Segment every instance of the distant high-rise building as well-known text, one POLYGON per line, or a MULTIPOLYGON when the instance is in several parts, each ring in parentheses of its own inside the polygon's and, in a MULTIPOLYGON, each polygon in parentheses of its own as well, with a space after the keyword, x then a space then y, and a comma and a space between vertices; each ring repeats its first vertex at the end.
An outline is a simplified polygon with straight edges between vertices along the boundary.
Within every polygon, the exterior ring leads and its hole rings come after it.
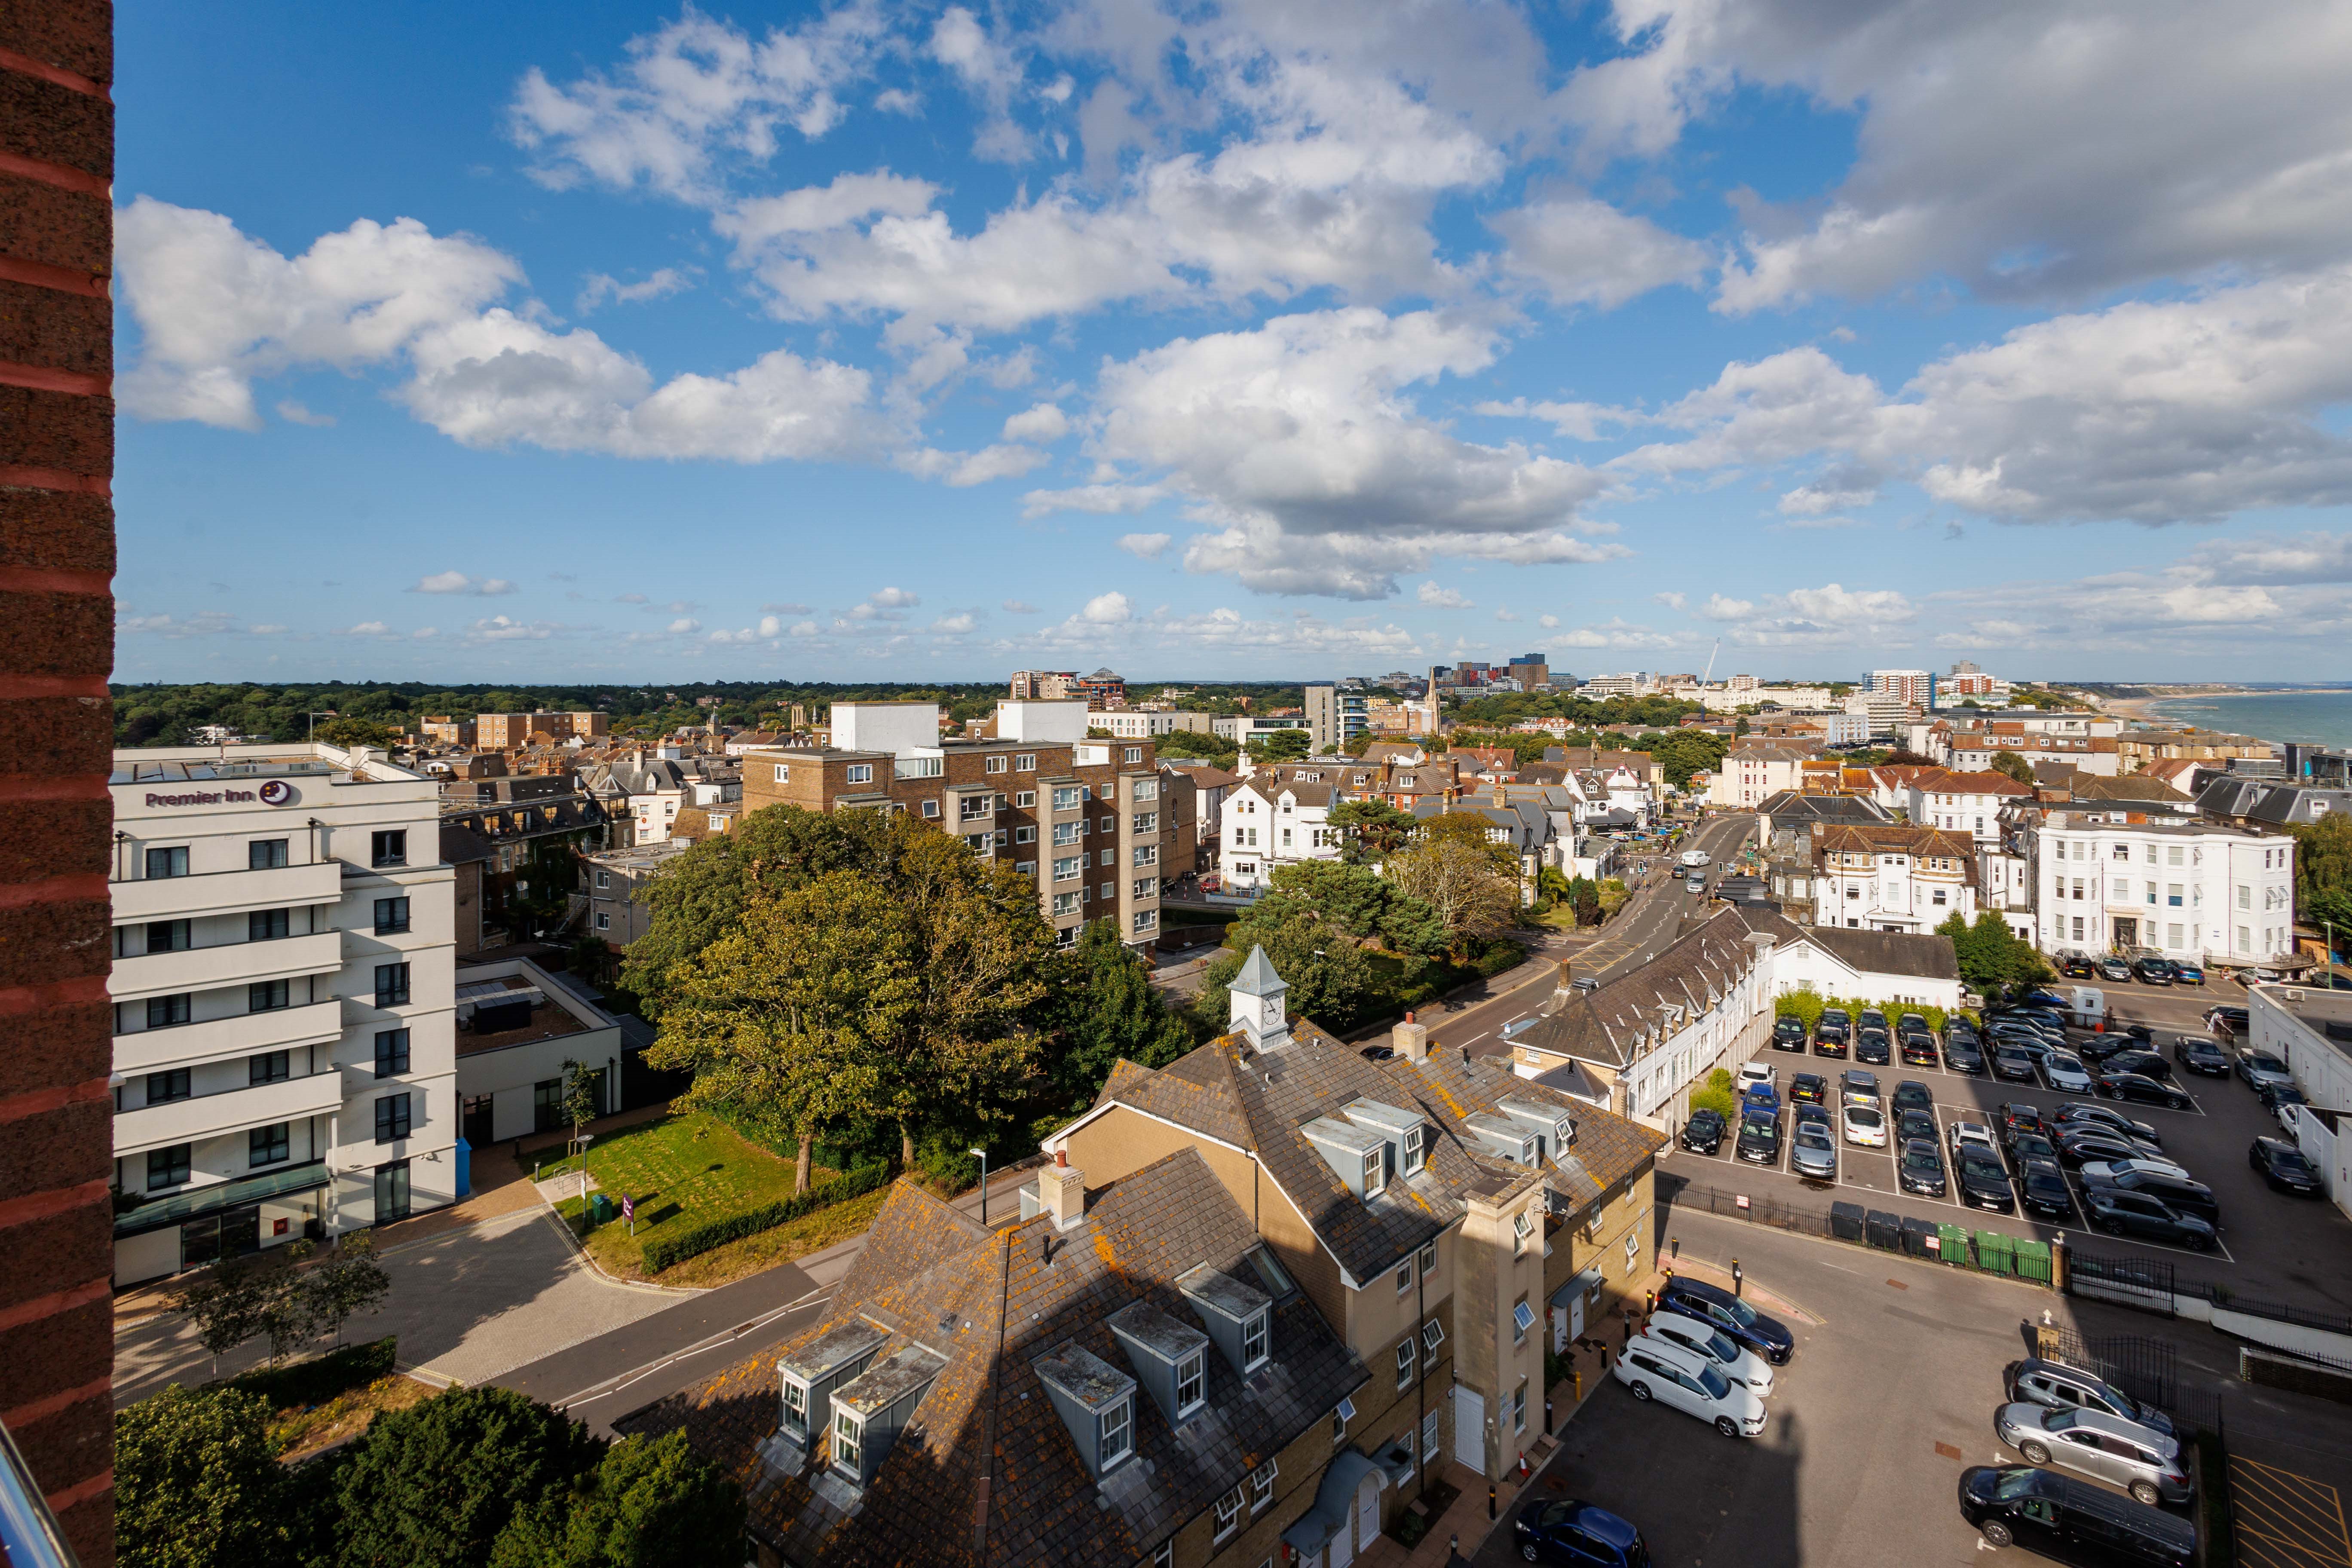
POLYGON ((1898 697, 1907 703, 1923 710, 1933 705, 1934 677, 1924 669, 1873 670, 1870 677, 1871 690, 1881 695, 1898 697))
POLYGON ((1533 689, 1551 683, 1547 656, 1538 651, 1517 656, 1510 660, 1507 668, 1507 678, 1518 681, 1523 689, 1533 689))
POLYGON ((1950 673, 1954 676, 1974 675, 1981 673, 1980 667, 1973 661, 1968 660, 1954 661, 1950 668, 1950 673))
POLYGON ((1370 727, 1368 697, 1360 689, 1349 689, 1327 681, 1307 683, 1305 688, 1305 711, 1312 750, 1318 754, 1328 754, 1340 751, 1349 741, 1365 733, 1370 727))
POLYGON ((1076 671, 1023 670, 1014 672, 1011 679, 1010 696, 1013 700, 1060 700, 1078 694, 1072 689, 1078 679, 1076 671))

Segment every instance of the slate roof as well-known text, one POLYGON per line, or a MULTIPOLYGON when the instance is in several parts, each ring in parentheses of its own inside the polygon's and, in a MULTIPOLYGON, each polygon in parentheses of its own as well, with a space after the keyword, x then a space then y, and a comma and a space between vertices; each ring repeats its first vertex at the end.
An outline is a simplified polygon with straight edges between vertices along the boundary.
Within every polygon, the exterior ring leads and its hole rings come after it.
POLYGON ((1958 979, 1955 949, 1950 938, 1931 934, 1907 934, 1826 926, 1798 925, 1778 913, 1750 907, 1727 911, 1751 931, 1771 934, 1783 946, 1801 941, 1811 942, 1859 972, 1950 980, 1958 979))
POLYGON ((1758 808, 1759 815, 1774 820, 1776 826, 1798 826, 1813 823, 1868 826, 1888 825, 1892 820, 1885 809, 1867 796, 1780 791, 1769 796, 1758 808))
POLYGON ((1697 1014, 1715 1005, 1755 964, 1757 950, 1737 911, 1723 910, 1664 949, 1652 961, 1590 992, 1556 993, 1531 1025, 1513 1037, 1516 1043, 1616 1069, 1625 1068, 1697 1014))
MULTIPOLYGON (((691 1445, 743 1486, 754 1537, 802 1564, 1095 1564, 1129 1568, 1363 1385, 1370 1374, 1301 1294, 1274 1308, 1269 1362, 1244 1382, 1219 1353, 1206 1357, 1206 1407, 1174 1430, 1148 1394, 1135 1393, 1133 1457, 1097 1482, 1045 1391, 1035 1363, 1073 1347, 1125 1373, 1133 1366, 1106 1321, 1139 1300, 1188 1325, 1198 1318, 1175 1281, 1204 1261, 1223 1272, 1243 1271, 1257 1238, 1244 1215, 1195 1152, 1187 1148, 1089 1194, 1087 1215, 1066 1234, 1044 1215, 959 1247, 961 1236, 914 1244, 944 1256, 914 1277, 844 1279, 821 1324, 614 1423, 625 1435, 684 1429, 691 1445), (944 1363, 905 1429, 862 1492, 811 1465, 779 1437, 779 1356, 861 1320, 887 1331, 876 1364, 913 1347, 944 1363)), ((944 1217, 903 1182, 886 1203, 882 1221, 910 1237, 944 1217)))
POLYGON ((1816 827, 1812 836, 1814 855, 1818 858, 1835 853, 1899 854, 1917 858, 1939 857, 1958 859, 1966 879, 1973 883, 1976 877, 1973 841, 1965 835, 1926 827, 1829 826, 1816 827))
POLYGON ((1610 1151, 1608 1183, 1620 1179, 1648 1155, 1625 1152, 1663 1146, 1663 1135, 1514 1075, 1508 1058, 1483 1058, 1465 1064, 1459 1051, 1434 1050, 1419 1065, 1401 1058, 1375 1065, 1307 1020, 1292 1019, 1290 1044, 1258 1053, 1241 1034, 1223 1036, 1157 1072, 1121 1064, 1097 1105, 1116 1101, 1257 1153, 1265 1171, 1286 1193, 1350 1279, 1370 1280, 1440 1233, 1458 1216, 1467 1194, 1539 1179, 1536 1171, 1490 1158, 1465 1140, 1464 1122, 1507 1096, 1543 1101, 1570 1111, 1578 1130, 1576 1153, 1595 1146, 1610 1151), (1359 1098, 1421 1112, 1441 1128, 1423 1172, 1397 1179, 1370 1201, 1356 1197, 1298 1129, 1319 1115, 1333 1115, 1359 1098))

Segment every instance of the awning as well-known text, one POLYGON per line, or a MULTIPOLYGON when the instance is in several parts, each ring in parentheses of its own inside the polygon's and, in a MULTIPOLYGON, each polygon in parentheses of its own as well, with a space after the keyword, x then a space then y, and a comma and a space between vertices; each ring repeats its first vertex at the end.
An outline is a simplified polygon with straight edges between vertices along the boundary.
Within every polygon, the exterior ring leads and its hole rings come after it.
POLYGON ((283 1198, 325 1187, 332 1178, 322 1161, 314 1161, 258 1176, 205 1185, 141 1204, 116 1214, 113 1231, 117 1239, 165 1228, 194 1217, 272 1198, 283 1198))
POLYGON ((1553 1308, 1567 1309, 1575 1297, 1586 1294, 1600 1288, 1604 1281, 1605 1276, 1600 1267, 1586 1268, 1564 1283, 1549 1299, 1549 1303, 1553 1308))

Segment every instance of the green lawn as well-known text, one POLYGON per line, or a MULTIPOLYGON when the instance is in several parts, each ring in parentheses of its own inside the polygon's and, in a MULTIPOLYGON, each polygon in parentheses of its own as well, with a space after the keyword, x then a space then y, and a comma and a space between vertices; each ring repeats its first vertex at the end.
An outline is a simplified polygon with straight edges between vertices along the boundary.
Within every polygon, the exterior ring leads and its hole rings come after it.
MULTIPOLYGON (((715 1116, 692 1111, 600 1136, 586 1151, 585 1163, 599 1189, 617 1203, 624 1194, 635 1199, 635 1236, 618 1220, 590 1233, 585 1246, 606 1270, 623 1278, 642 1278, 642 1247, 649 1237, 751 1209, 793 1194, 793 1165, 750 1142, 715 1116)), ((541 1182, 578 1169, 580 1161, 572 1159, 551 1163, 539 1170, 541 1182)), ((583 1206, 577 1196, 563 1199, 558 1210, 575 1222, 583 1206)), ((834 1173, 816 1167, 811 1181, 821 1181, 834 1173)))

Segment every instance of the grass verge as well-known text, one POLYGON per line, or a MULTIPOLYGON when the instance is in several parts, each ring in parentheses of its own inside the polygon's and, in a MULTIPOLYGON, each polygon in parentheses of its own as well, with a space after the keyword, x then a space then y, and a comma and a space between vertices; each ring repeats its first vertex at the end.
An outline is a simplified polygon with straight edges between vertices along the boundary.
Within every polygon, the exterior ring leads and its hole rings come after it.
POLYGON ((845 1241, 868 1228, 890 1191, 886 1187, 817 1211, 801 1218, 725 1245, 683 1261, 658 1277, 660 1284, 707 1289, 725 1284, 845 1241))
POLYGON ((297 1461, 333 1444, 363 1433, 379 1415, 413 1406, 436 1394, 436 1388, 404 1375, 392 1374, 339 1394, 320 1405, 290 1407, 275 1413, 268 1433, 282 1461, 297 1461))
MULTIPOLYGON (((708 1113, 690 1112, 626 1128, 596 1140, 585 1153, 586 1167, 600 1190, 617 1202, 625 1194, 635 1201, 635 1235, 627 1224, 615 1221, 589 1231, 583 1243, 598 1265, 619 1279, 644 1279, 643 1252, 646 1242, 789 1197, 793 1190, 793 1167, 708 1113)), ((576 1156, 541 1166, 538 1178, 543 1182, 581 1169, 576 1156)), ((559 1203, 558 1210, 579 1229, 583 1204, 572 1196, 559 1203)), ((812 1182, 824 1180, 835 1173, 822 1169, 812 1172, 812 1182)))

